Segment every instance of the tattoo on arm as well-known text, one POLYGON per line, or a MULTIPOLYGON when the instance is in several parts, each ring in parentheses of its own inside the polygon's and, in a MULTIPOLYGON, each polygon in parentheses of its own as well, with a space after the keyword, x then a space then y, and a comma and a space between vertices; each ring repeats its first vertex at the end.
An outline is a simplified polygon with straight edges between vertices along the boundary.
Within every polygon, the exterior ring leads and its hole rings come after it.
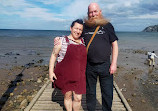
POLYGON ((54 40, 54 45, 53 52, 52 52, 54 56, 56 56, 57 58, 60 48, 61 42, 59 37, 56 37, 54 40))
POLYGON ((54 47, 52 54, 53 53, 57 58, 58 55, 57 50, 58 49, 54 47))

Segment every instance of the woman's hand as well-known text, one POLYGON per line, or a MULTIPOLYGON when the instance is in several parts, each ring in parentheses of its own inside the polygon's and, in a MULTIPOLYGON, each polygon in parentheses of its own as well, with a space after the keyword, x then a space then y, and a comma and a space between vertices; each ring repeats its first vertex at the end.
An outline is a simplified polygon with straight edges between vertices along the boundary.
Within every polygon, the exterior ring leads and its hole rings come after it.
POLYGON ((57 78, 54 72, 52 73, 50 73, 49 76, 50 81, 54 83, 54 81, 57 80, 57 78), (55 79, 55 80, 54 80, 54 79, 55 79))

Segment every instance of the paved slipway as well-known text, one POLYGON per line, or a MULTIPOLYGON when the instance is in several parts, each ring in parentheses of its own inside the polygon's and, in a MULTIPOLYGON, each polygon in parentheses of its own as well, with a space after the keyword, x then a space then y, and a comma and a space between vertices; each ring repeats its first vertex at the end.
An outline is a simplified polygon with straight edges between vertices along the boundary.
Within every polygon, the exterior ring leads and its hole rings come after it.
MULTIPOLYGON (((24 111, 65 111, 63 100, 63 96, 61 92, 57 89, 52 88, 52 83, 49 81, 47 81, 39 91, 37 94, 30 103, 25 109, 24 111)), ((113 102, 112 111, 132 111, 132 110, 124 97, 118 87, 116 83, 114 81, 114 97, 113 102)), ((102 111, 101 102, 101 96, 99 83, 97 83, 97 96, 96 111, 102 111)), ((86 104, 86 97, 87 96, 83 95, 81 109, 80 107, 80 111, 87 111, 86 104)))

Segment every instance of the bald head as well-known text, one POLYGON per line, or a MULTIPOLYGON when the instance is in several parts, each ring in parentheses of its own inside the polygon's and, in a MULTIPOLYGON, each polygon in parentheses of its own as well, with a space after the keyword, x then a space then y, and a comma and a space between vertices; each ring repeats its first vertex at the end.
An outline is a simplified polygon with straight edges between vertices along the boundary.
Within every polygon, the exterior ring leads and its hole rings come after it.
POLYGON ((88 13, 90 9, 95 8, 99 10, 101 10, 98 4, 96 3, 90 3, 88 7, 88 13))
POLYGON ((98 4, 96 3, 91 3, 88 7, 88 14, 89 18, 93 17, 97 17, 97 16, 101 15, 101 10, 98 4))
POLYGON ((85 24, 90 27, 96 26, 100 25, 98 26, 102 26, 108 23, 109 23, 109 19, 108 21, 107 19, 103 17, 102 12, 98 4, 96 3, 93 3, 89 4, 88 9, 88 14, 87 12, 88 16, 88 17, 89 18, 85 19, 85 24))

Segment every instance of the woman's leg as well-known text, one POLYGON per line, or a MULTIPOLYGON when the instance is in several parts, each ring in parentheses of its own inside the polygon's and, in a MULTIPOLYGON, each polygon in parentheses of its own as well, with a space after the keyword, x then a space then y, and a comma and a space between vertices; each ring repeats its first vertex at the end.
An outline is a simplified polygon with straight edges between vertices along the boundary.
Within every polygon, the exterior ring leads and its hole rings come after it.
POLYGON ((64 98, 64 104, 67 111, 72 111, 72 91, 69 91, 65 93, 64 98))
POLYGON ((81 104, 82 94, 76 94, 73 90, 73 94, 74 98, 72 105, 73 109, 73 111, 79 111, 79 110, 81 106, 81 104))

